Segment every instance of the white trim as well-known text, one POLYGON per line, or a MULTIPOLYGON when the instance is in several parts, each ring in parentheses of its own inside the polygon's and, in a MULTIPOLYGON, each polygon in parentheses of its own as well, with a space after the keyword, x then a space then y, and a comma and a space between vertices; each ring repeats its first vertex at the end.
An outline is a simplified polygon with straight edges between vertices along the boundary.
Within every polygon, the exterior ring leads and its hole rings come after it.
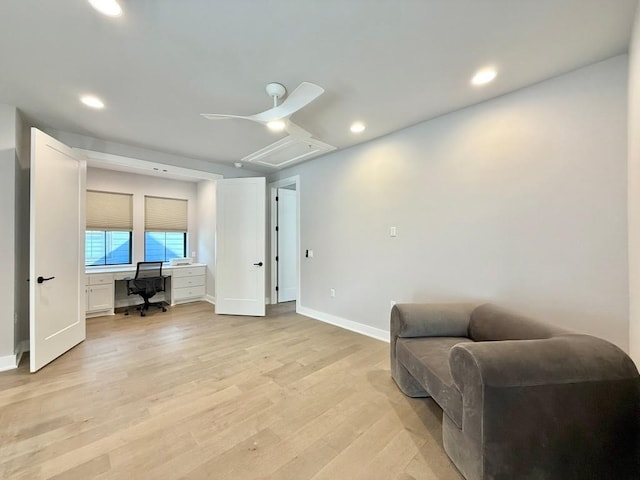
POLYGON ((107 169, 139 174, 169 178, 178 180, 195 182, 203 180, 216 180, 224 177, 221 175, 199 170, 154 162, 128 157, 89 150, 73 147, 73 150, 80 152, 88 158, 87 165, 90 167, 107 169))
POLYGON ((207 302, 211 304, 215 305, 215 297, 207 294, 204 299, 207 302))
POLYGON ((361 334, 365 335, 384 342, 389 343, 390 339, 390 332, 386 330, 381 329, 353 321, 329 314, 298 305, 296 309, 296 313, 333 325, 361 334))
POLYGON ((297 256, 296 269, 297 267, 297 286, 296 301, 299 303, 301 299, 301 290, 300 265, 301 261, 300 248, 301 244, 300 239, 300 214, 301 210, 300 205, 300 176, 297 175, 269 183, 270 193, 270 247, 271 253, 269 259, 271 281, 270 286, 271 304, 278 304, 277 294, 275 289, 277 281, 277 266, 275 259, 277 252, 277 245, 275 228, 276 226, 276 217, 277 205, 275 199, 278 188, 291 185, 295 185, 296 197, 296 220, 297 238, 296 242, 297 256))
POLYGON ((9 355, 1 357, 0 358, 0 372, 3 371, 11 370, 17 368, 17 363, 16 361, 17 355, 13 354, 15 355, 9 355))

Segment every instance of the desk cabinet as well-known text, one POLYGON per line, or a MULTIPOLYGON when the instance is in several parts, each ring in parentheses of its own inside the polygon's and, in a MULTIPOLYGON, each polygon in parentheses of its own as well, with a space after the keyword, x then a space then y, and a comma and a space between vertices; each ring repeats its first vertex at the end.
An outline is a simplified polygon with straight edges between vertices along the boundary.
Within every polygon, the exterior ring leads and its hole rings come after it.
POLYGON ((87 316, 92 316, 103 315, 113 313, 114 305, 114 287, 112 274, 94 274, 86 276, 87 280, 85 289, 86 299, 86 312, 87 316))
POLYGON ((173 271, 171 280, 172 284, 172 303, 184 303, 192 301, 201 300, 205 295, 205 266, 190 267, 177 268, 173 271))

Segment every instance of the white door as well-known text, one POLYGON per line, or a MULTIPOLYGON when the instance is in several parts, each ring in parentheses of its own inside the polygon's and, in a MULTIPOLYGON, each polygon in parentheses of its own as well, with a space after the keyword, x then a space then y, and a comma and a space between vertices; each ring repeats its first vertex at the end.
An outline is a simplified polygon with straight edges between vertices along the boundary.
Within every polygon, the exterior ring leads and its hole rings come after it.
POLYGON ((215 290, 216 294, 215 313, 222 314, 265 316, 265 215, 266 201, 265 197, 266 185, 265 178, 241 178, 216 180, 216 265, 215 290))
POLYGON ((30 371, 35 372, 85 339, 86 329, 85 319, 84 270, 84 244, 86 163, 70 148, 33 127, 31 133, 30 210, 30 371))
POLYGON ((286 302, 296 300, 297 292, 297 229, 296 222, 297 218, 296 205, 296 191, 279 187, 277 204, 278 216, 278 229, 277 233, 278 243, 277 255, 278 259, 277 263, 278 267, 278 302, 286 302))

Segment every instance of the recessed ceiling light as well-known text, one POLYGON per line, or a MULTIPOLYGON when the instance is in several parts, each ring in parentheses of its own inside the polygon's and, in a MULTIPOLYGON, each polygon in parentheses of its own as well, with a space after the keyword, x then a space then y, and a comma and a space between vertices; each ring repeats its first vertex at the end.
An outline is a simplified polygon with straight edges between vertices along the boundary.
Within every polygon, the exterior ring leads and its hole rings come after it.
POLYGON ((350 127, 350 131, 354 133, 360 133, 364 131, 366 127, 365 126, 362 122, 354 122, 350 127))
POLYGON ((284 130, 286 126, 285 122, 281 120, 272 120, 267 123, 267 127, 271 130, 275 132, 279 132, 284 130))
POLYGON ((92 7, 104 15, 112 17, 116 17, 122 15, 122 9, 116 0, 88 0, 92 7))
POLYGON ((474 85, 483 85, 488 83, 494 80, 498 74, 494 69, 488 68, 477 71, 470 82, 474 85))
POLYGON ((91 95, 86 95, 82 97, 81 98, 81 102, 87 106, 98 109, 104 108, 104 104, 102 100, 101 101, 98 97, 91 95))

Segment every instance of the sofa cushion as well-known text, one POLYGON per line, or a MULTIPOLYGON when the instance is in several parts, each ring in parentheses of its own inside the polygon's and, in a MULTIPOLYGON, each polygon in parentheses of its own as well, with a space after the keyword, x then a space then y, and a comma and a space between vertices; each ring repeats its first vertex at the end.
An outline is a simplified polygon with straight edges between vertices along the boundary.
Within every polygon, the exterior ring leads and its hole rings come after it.
POLYGON ((455 424, 462 429, 462 398, 460 393, 453 381, 449 364, 449 352, 454 345, 472 341, 464 337, 421 337, 419 338, 398 338, 396 352, 398 360, 409 372, 427 391, 455 424))

